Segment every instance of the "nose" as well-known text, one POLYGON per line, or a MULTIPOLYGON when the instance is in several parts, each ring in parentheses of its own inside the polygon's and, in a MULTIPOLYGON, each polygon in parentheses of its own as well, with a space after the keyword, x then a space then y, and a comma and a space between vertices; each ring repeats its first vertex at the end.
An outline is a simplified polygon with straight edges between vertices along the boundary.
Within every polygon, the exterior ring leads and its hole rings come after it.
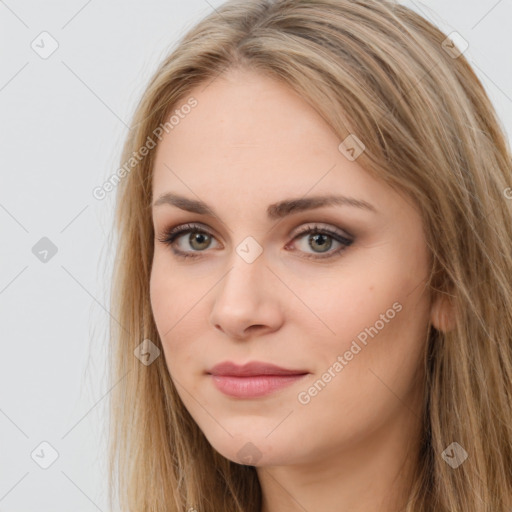
POLYGON ((210 322, 214 327, 233 339, 244 340, 256 334, 261 335, 272 332, 280 328, 283 322, 283 309, 280 297, 280 282, 268 267, 263 254, 250 264, 237 255, 235 255, 232 266, 218 285, 214 289, 215 296, 210 316, 210 322))

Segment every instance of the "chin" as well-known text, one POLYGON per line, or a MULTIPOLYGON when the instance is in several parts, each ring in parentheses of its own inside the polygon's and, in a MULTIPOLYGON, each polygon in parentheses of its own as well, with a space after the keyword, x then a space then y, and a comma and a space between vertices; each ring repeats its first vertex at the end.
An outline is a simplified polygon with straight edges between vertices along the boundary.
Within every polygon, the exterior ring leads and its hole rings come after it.
POLYGON ((293 446, 285 446, 279 438, 273 439, 266 438, 268 431, 260 435, 250 436, 246 434, 234 434, 233 437, 228 436, 221 440, 208 440, 215 450, 227 459, 238 464, 254 466, 268 466, 285 465, 290 463, 290 455, 298 456, 293 446))

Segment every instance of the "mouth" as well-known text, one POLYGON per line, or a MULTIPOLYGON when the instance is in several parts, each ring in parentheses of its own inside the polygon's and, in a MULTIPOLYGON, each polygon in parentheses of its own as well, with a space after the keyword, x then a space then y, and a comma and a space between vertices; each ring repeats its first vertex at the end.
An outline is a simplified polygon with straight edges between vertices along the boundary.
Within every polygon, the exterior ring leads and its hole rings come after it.
POLYGON ((260 376, 279 376, 302 375, 309 373, 308 370, 302 369, 289 369, 280 367, 271 363, 252 361, 243 365, 239 365, 230 361, 226 361, 218 364, 211 368, 207 373, 212 375, 221 376, 243 377, 260 376))
POLYGON ((219 391, 229 396, 237 398, 254 398, 264 396, 286 387, 298 381, 310 373, 309 371, 302 369, 290 369, 279 367, 270 363, 252 362, 241 366, 231 362, 224 362, 215 366, 206 373, 211 377, 213 383, 219 391))

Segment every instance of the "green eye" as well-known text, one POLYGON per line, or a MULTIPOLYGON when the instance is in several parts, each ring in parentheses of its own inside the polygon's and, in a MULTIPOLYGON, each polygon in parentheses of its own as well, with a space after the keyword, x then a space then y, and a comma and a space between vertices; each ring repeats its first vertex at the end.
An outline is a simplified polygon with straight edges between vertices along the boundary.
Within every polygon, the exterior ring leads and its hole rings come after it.
MULTIPOLYGON (((306 253, 306 258, 322 259, 333 257, 344 251, 349 246, 353 243, 353 240, 345 236, 340 232, 318 226, 317 225, 307 227, 295 235, 292 242, 304 239, 308 244, 298 251, 306 253), (330 250, 334 243, 340 245, 334 250, 330 250), (307 249, 314 251, 308 253, 307 249)), ((158 240, 163 243, 171 247, 175 255, 182 258, 194 257, 201 257, 203 252, 210 247, 215 237, 201 226, 197 224, 186 224, 166 231, 158 240), (180 242, 188 244, 190 249, 181 247, 177 248, 180 244, 180 242), (184 236, 188 234, 188 238, 184 236)))

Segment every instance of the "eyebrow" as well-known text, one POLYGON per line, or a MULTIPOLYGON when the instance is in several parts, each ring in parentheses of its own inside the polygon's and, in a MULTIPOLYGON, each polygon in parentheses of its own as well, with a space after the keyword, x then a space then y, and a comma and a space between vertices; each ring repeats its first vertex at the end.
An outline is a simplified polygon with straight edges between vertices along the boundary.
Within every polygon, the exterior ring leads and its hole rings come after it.
MULTIPOLYGON (((365 201, 341 195, 330 195, 326 196, 317 196, 313 197, 288 199, 275 203, 269 205, 267 209, 267 215, 269 219, 280 219, 292 214, 308 210, 329 206, 349 206, 377 213, 376 207, 365 201)), ((153 203, 153 208, 165 204, 171 205, 190 212, 218 217, 213 208, 201 201, 190 199, 180 195, 168 192, 163 194, 153 203)))

